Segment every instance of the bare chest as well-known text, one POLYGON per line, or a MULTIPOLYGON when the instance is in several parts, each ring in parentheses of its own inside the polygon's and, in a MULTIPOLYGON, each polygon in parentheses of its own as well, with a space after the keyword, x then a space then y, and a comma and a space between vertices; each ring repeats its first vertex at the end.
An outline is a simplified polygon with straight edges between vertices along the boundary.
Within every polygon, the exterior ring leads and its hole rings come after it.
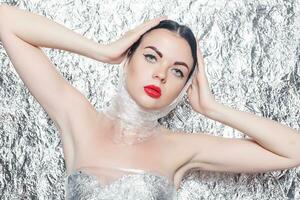
POLYGON ((83 129, 79 127, 73 130, 72 135, 78 135, 86 133, 74 139, 74 164, 73 169, 77 169, 85 167, 91 167, 104 166, 114 168, 118 168, 139 169, 147 171, 155 171, 173 180, 174 174, 180 162, 178 155, 172 143, 172 138, 171 134, 161 133, 154 137, 148 140, 135 145, 121 145, 113 142, 111 135, 114 134, 106 122, 106 123, 86 127, 83 129))

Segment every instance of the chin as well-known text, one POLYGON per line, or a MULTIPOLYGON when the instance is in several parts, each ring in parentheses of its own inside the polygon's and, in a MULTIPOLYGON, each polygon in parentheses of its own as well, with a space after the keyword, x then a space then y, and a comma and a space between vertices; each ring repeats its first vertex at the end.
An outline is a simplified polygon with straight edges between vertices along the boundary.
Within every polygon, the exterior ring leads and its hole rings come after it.
POLYGON ((135 99, 135 102, 142 108, 146 110, 156 110, 161 108, 161 106, 157 105, 158 101, 158 99, 153 99, 150 97, 146 95, 143 95, 141 96, 137 99, 135 99))
POLYGON ((143 109, 148 110, 156 110, 162 108, 162 106, 157 104, 161 104, 161 97, 157 99, 153 98, 149 96, 143 91, 143 93, 138 95, 134 94, 130 94, 132 93, 129 91, 128 92, 131 97, 135 102, 137 104, 143 109))

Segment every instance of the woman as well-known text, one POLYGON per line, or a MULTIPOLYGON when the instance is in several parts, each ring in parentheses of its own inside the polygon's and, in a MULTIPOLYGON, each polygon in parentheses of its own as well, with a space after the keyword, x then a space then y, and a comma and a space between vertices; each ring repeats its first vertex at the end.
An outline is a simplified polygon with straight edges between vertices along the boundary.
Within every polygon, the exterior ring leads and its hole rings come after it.
POLYGON ((72 199, 172 199, 185 172, 191 169, 236 172, 262 172, 290 168, 300 166, 300 137, 297 131, 270 120, 229 108, 215 101, 206 78, 204 61, 196 41, 188 28, 162 18, 154 19, 144 23, 127 33, 120 39, 108 45, 97 44, 43 17, 11 7, 2 5, 0 9, 0 39, 17 72, 35 98, 43 107, 60 130, 63 145, 68 177, 66 197, 72 199), (109 107, 103 113, 96 111, 86 98, 59 75, 39 47, 57 48, 77 53, 107 63, 121 64, 121 74, 118 94, 113 98, 109 107), (218 137, 202 133, 192 135, 179 132, 175 134, 157 124, 157 119, 171 111, 187 91, 189 103, 196 112, 237 129, 253 139, 233 139, 218 137), (12 25, 11 21, 19 21, 12 25))

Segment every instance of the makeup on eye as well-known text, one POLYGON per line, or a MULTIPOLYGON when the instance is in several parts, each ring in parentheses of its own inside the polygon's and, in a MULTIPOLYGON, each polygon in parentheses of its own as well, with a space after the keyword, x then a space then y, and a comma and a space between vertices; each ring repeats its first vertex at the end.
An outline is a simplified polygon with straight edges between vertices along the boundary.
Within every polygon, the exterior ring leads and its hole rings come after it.
MULTIPOLYGON (((152 62, 154 61, 149 61, 153 59, 155 59, 155 61, 157 61, 156 57, 154 55, 150 54, 143 54, 145 58, 147 61, 148 62, 154 63, 152 62), (150 58, 150 60, 149 59, 147 58, 150 58)), ((174 71, 175 69, 176 74, 179 73, 179 77, 183 78, 184 76, 183 72, 179 69, 175 68, 174 71)))
MULTIPOLYGON (((150 48, 152 50, 157 54, 158 54, 160 58, 163 58, 163 55, 156 47, 152 46, 146 46, 144 49, 150 48)), ((188 65, 184 62, 180 61, 177 61, 173 64, 176 65, 181 65, 187 68, 188 72, 189 70, 189 69, 188 65)))
POLYGON ((150 54, 144 54, 145 57, 148 61, 149 59, 147 58, 154 59, 156 60, 154 61, 157 61, 156 57, 154 55, 150 54))

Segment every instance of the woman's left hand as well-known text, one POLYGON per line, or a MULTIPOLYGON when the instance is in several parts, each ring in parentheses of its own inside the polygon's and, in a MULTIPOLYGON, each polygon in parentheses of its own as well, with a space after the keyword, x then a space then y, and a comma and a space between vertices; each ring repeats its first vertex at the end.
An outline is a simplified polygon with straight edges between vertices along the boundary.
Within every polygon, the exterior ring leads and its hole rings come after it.
POLYGON ((205 71, 205 65, 203 57, 199 47, 198 41, 197 43, 197 55, 198 67, 194 70, 198 70, 197 71, 193 79, 192 83, 187 92, 188 96, 188 99, 190 104, 195 111, 200 113, 204 115, 206 115, 208 111, 212 110, 218 103, 216 102, 214 97, 212 93, 211 92, 205 71))

